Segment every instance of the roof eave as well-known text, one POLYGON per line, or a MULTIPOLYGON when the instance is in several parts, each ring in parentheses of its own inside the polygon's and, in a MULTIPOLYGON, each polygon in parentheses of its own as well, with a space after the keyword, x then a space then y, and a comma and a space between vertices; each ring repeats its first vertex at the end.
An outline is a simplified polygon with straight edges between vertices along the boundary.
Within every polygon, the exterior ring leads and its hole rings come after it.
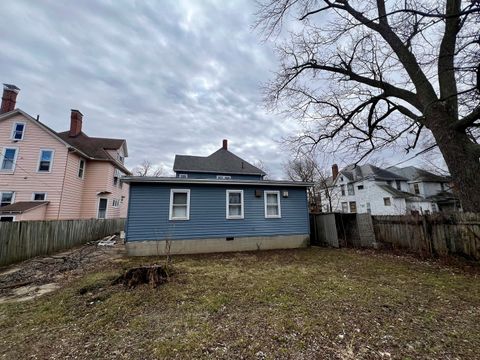
POLYGON ((201 184, 210 185, 246 185, 269 186, 304 187, 310 187, 315 185, 311 182, 299 182, 275 180, 228 180, 206 179, 188 179, 172 177, 167 178, 155 177, 127 176, 120 180, 127 183, 148 183, 171 184, 201 184))

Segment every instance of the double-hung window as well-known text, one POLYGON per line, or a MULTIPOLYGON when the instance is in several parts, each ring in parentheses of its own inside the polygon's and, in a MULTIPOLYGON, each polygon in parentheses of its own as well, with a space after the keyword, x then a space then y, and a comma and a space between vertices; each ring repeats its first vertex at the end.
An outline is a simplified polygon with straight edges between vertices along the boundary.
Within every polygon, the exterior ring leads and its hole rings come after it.
POLYGON ((54 151, 52 150, 46 149, 42 149, 41 151, 40 149, 40 154, 38 166, 38 172, 50 172, 52 168, 53 159, 54 155, 54 151))
POLYGON ((81 159, 79 160, 78 177, 82 179, 84 178, 85 168, 85 160, 81 159))
POLYGON ((25 129, 25 123, 18 122, 13 124, 12 134, 11 139, 14 140, 23 140, 25 129))
POLYGON ((226 219, 244 219, 244 205, 243 190, 226 190, 226 219))
POLYGON ((14 200, 14 192, 8 191, 10 192, 0 192, 0 207, 6 206, 12 204, 14 200))
POLYGON ((264 194, 265 216, 265 218, 281 218, 280 192, 278 191, 265 191, 264 194))
POLYGON ((18 153, 18 149, 14 147, 5 147, 2 152, 1 156, 0 171, 11 172, 15 171, 16 160, 18 153))
POLYGON ((190 206, 190 189, 171 189, 170 196, 170 203, 169 220, 189 220, 190 206))
POLYGON ((347 184, 347 187, 348 195, 355 195, 354 189, 354 185, 351 183, 347 184))

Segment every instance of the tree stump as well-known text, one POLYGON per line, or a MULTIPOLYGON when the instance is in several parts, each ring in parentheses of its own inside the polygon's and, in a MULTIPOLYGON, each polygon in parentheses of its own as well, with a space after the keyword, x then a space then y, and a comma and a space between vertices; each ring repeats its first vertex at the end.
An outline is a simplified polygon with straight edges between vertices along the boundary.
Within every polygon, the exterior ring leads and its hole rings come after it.
POLYGON ((163 266, 157 265, 148 266, 133 268, 128 270, 122 275, 115 280, 114 280, 113 284, 122 284, 127 287, 132 288, 144 284, 148 284, 153 287, 156 287, 168 281, 169 276, 163 266))

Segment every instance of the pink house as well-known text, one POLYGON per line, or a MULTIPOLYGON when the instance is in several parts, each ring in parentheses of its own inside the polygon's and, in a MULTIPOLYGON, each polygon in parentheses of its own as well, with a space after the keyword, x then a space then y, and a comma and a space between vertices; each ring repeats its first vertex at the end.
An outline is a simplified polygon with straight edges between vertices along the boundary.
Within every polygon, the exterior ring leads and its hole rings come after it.
POLYGON ((77 110, 71 110, 70 130, 58 133, 21 110, 15 108, 17 94, 19 90, 16 86, 5 84, 0 111, 0 221, 75 219, 127 217, 128 185, 121 182, 120 178, 131 173, 124 167, 124 159, 128 156, 127 145, 124 139, 99 138, 87 136, 82 130, 83 115, 77 110))

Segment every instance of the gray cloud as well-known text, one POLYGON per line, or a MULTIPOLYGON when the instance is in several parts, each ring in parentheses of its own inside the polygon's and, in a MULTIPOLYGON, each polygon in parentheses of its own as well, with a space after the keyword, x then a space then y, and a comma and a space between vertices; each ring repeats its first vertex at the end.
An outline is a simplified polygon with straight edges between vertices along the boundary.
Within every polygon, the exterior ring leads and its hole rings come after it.
MULTIPOLYGON (((266 112, 263 106, 260 86, 270 78, 277 64, 271 43, 261 43, 258 34, 251 30, 255 8, 253 2, 197 1, 111 1, 85 0, 80 2, 68 1, 17 1, 0 3, 2 18, 0 25, 2 56, 0 60, 0 81, 15 84, 22 88, 17 105, 34 116, 39 113, 42 121, 58 131, 68 129, 70 108, 79 108, 84 114, 84 131, 91 136, 120 137, 127 139, 130 153, 127 165, 132 168, 146 158, 171 170, 175 154, 207 155, 219 148, 224 137, 230 140, 230 150, 250 161, 263 160, 273 178, 283 177, 282 163, 289 157, 277 144, 280 139, 298 132, 298 125, 266 112)), ((343 166, 347 159, 333 159, 343 166)))
POLYGON ((286 160, 277 142, 296 126, 264 111, 260 85, 270 77, 275 58, 270 44, 260 42, 257 34, 252 30, 254 3, 241 2, 205 1, 200 2, 182 1, 159 2, 107 1, 58 2, 52 1, 18 1, 1 4, 0 43, 3 55, 0 61, 0 81, 17 84, 21 89, 17 105, 33 115, 40 114, 42 121, 57 130, 65 130, 69 124, 69 108, 79 108, 84 114, 84 131, 91 136, 124 137, 128 142, 130 154, 127 164, 132 168, 146 158, 171 170, 174 154, 207 155, 220 147, 222 138, 229 138, 231 150, 249 161, 263 160, 274 177, 282 177, 281 163, 286 160))

